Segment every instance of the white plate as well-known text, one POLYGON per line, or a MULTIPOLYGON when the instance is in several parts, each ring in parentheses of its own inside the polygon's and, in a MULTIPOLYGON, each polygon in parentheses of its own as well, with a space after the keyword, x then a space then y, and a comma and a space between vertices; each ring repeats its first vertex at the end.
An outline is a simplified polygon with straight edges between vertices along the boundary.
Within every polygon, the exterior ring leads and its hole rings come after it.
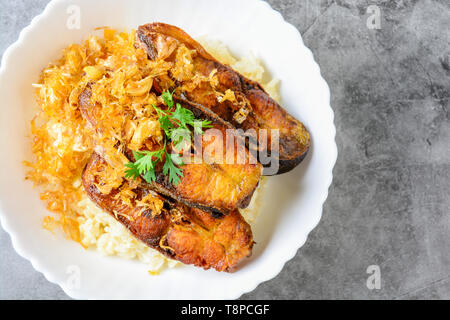
POLYGON ((3 57, 0 74, 1 115, 0 120, 1 173, 0 196, 1 225, 10 235, 16 251, 31 262, 35 269, 43 273, 49 281, 59 284, 68 295, 75 298, 92 299, 103 298, 152 299, 232 299, 252 290, 259 284, 276 276, 285 264, 305 242, 308 234, 318 224, 332 177, 332 171, 337 155, 333 114, 329 101, 329 88, 323 79, 310 51, 304 45, 297 29, 283 20, 282 16, 266 3, 258 0, 153 0, 104 0, 88 1, 63 0, 51 2, 40 16, 36 17, 21 33, 18 41, 8 48, 3 57), (81 41, 99 25, 129 30, 152 20, 177 25, 195 37, 206 34, 225 43, 237 56, 253 51, 262 59, 274 77, 281 79, 281 93, 285 109, 305 123, 312 136, 312 147, 306 159, 294 170, 287 174, 269 178, 264 205, 254 229, 256 244, 253 255, 241 269, 233 274, 221 273, 186 266, 165 271, 159 276, 150 276, 145 265, 138 262, 103 256, 93 251, 86 251, 78 244, 42 229, 42 218, 48 214, 31 183, 24 180, 25 169, 21 162, 30 157, 29 126, 36 105, 32 83, 37 82, 40 70, 61 54, 61 49, 72 43, 81 41), (74 3, 80 10, 81 20, 80 29, 67 29, 67 19, 78 10, 74 3), (81 277, 78 285, 70 279, 78 269, 81 277))

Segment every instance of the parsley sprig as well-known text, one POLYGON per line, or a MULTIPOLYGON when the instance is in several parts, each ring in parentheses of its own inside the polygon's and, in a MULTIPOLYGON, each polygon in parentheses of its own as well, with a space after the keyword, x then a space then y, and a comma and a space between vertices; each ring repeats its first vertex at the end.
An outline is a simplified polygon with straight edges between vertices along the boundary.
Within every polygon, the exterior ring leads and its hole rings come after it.
POLYGON ((163 101, 168 106, 167 110, 163 110, 153 105, 159 119, 160 124, 165 136, 163 149, 155 151, 132 151, 136 162, 130 162, 125 165, 128 169, 125 172, 125 177, 135 179, 141 175, 148 183, 153 183, 156 179, 155 169, 158 162, 164 161, 163 170, 163 175, 168 175, 170 183, 176 185, 180 182, 180 178, 183 177, 183 170, 176 166, 184 165, 183 161, 179 154, 168 152, 166 146, 169 140, 173 142, 175 149, 182 150, 190 145, 191 141, 191 132, 189 127, 193 127, 195 134, 203 134, 203 128, 211 128, 211 121, 196 119, 193 113, 188 109, 184 108, 178 103, 175 105, 172 94, 168 91, 164 91, 162 95, 163 101), (171 111, 175 106, 175 110, 171 111))

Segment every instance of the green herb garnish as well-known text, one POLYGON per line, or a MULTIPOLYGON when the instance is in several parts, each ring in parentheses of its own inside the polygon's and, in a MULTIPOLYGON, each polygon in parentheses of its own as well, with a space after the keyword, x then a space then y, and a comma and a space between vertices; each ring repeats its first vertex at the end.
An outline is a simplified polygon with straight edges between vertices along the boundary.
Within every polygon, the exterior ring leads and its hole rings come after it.
POLYGON ((177 167, 184 164, 182 158, 177 154, 169 153, 166 148, 167 141, 171 140, 178 151, 190 146, 191 140, 191 132, 189 126, 193 127, 195 134, 203 134, 203 128, 212 128, 210 120, 197 120, 191 110, 181 107, 180 103, 176 103, 174 112, 173 110, 174 104, 172 93, 168 91, 164 91, 162 95, 164 102, 168 107, 168 110, 163 110, 153 105, 153 107, 157 113, 161 127, 164 132, 164 147, 156 151, 132 151, 136 162, 130 162, 125 165, 128 169, 125 172, 125 177, 135 179, 141 175, 148 183, 153 183, 156 179, 155 169, 158 162, 164 159, 163 174, 168 175, 170 183, 176 185, 180 182, 180 178, 183 177, 183 170, 177 167))

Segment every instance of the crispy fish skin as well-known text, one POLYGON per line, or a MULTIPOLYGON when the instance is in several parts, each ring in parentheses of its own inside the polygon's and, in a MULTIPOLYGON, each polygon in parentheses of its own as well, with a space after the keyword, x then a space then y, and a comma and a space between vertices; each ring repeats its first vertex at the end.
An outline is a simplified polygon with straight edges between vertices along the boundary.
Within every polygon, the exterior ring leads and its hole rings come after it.
POLYGON ((99 207, 113 216, 127 228, 137 238, 168 257, 186 264, 190 264, 206 269, 213 268, 219 271, 231 272, 236 269, 237 264, 246 257, 250 256, 254 242, 250 226, 245 221, 237 209, 227 215, 214 218, 208 213, 199 209, 188 207, 178 202, 171 201, 153 192, 145 182, 141 183, 137 188, 133 190, 139 200, 152 192, 153 196, 164 201, 163 209, 159 212, 154 212, 150 209, 146 209, 135 204, 131 206, 120 199, 119 189, 114 189, 108 194, 101 193, 96 186, 97 181, 96 175, 107 163, 98 154, 93 153, 82 174, 82 183, 90 199, 99 207))
MULTIPOLYGON (((247 207, 258 184, 263 168, 245 147, 245 143, 238 137, 236 137, 233 152, 228 152, 233 156, 233 160, 226 164, 227 151, 226 130, 230 128, 212 115, 205 117, 212 121, 214 131, 208 129, 201 138, 201 147, 195 150, 194 158, 201 159, 200 163, 187 163, 181 167, 184 171, 179 184, 175 186, 169 180, 167 176, 163 174, 161 166, 156 168, 156 181, 151 184, 151 188, 158 192, 190 206, 214 213, 227 214, 238 208, 243 208, 247 207), (220 136, 213 136, 208 133, 221 132, 220 136), (209 153, 205 152, 208 148, 213 151, 209 153), (216 146, 219 153, 213 152, 216 146)), ((96 118, 96 106, 91 105, 90 101, 91 93, 88 86, 79 96, 79 104, 82 115, 95 129, 102 130, 96 118)), ((125 154, 130 161, 136 161, 130 149, 126 149, 125 154)), ((196 108, 185 106, 197 113, 196 108)))
MULTIPOLYGON (((196 41, 178 27, 162 23, 150 23, 139 27, 136 34, 136 46, 145 50, 150 59, 173 59, 174 54, 170 54, 178 45, 183 44, 190 50, 196 50, 197 54, 194 59, 194 70, 207 78, 215 69, 219 84, 218 90, 224 92, 230 88, 241 103, 228 101, 219 102, 211 89, 204 86, 188 92, 175 91, 175 95, 180 99, 184 99, 201 105, 216 113, 219 117, 235 126, 246 130, 251 129, 279 129, 279 150, 278 154, 279 164, 278 174, 290 171, 304 159, 310 147, 310 137, 309 133, 303 124, 292 116, 268 95, 260 84, 248 79, 228 66, 221 63, 213 57, 196 41), (241 111, 249 112, 244 121, 234 116, 241 111), (242 101, 249 104, 243 107, 242 101)), ((270 154, 275 155, 274 151, 270 150, 270 147, 260 146, 261 151, 266 151, 270 154)), ((266 146, 270 146, 269 140, 266 146)))

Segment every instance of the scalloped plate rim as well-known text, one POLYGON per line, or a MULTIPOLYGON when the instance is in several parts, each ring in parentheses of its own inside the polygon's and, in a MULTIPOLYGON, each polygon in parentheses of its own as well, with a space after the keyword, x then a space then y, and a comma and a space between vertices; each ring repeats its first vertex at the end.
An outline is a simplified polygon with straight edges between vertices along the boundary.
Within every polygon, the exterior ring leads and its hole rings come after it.
MULTIPOLYGON (((300 32, 291 24, 285 21, 281 13, 271 8, 269 4, 261 0, 246 0, 252 1, 257 5, 265 5, 266 9, 271 11, 271 14, 277 15, 281 23, 290 28, 295 30, 299 43, 303 50, 307 51, 313 63, 319 74, 321 86, 323 91, 326 95, 326 99, 329 109, 329 120, 332 125, 332 139, 334 143, 333 148, 330 152, 331 165, 326 183, 327 187, 320 202, 320 211, 310 229, 303 237, 299 238, 297 244, 291 245, 286 256, 285 260, 272 267, 270 272, 266 272, 264 276, 259 278, 251 283, 249 282, 246 287, 241 290, 233 296, 224 297, 223 299, 235 299, 246 293, 253 291, 259 284, 272 279, 280 273, 286 263, 292 259, 300 248, 304 245, 310 233, 319 223, 322 215, 323 205, 328 195, 328 191, 331 185, 333 177, 332 172, 337 159, 337 147, 335 142, 336 130, 334 123, 334 113, 330 104, 330 90, 328 85, 321 75, 320 68, 316 61, 310 49, 305 46, 300 32)), ((77 299, 92 299, 93 297, 84 295, 79 291, 70 289, 67 285, 56 280, 52 274, 52 270, 47 270, 39 261, 38 257, 24 249, 20 239, 15 232, 9 225, 7 214, 4 212, 1 197, 0 199, 0 223, 4 230, 8 233, 11 238, 12 245, 16 252, 22 257, 30 261, 34 269, 43 274, 46 279, 50 282, 59 285, 66 294, 71 297, 77 299)), ((34 17, 28 26, 22 29, 17 40, 6 49, 1 60, 0 77, 0 83, 6 73, 8 63, 10 56, 23 45, 23 40, 31 30, 32 30, 42 21, 49 16, 53 8, 59 3, 66 0, 52 0, 46 6, 42 13, 34 17)))

